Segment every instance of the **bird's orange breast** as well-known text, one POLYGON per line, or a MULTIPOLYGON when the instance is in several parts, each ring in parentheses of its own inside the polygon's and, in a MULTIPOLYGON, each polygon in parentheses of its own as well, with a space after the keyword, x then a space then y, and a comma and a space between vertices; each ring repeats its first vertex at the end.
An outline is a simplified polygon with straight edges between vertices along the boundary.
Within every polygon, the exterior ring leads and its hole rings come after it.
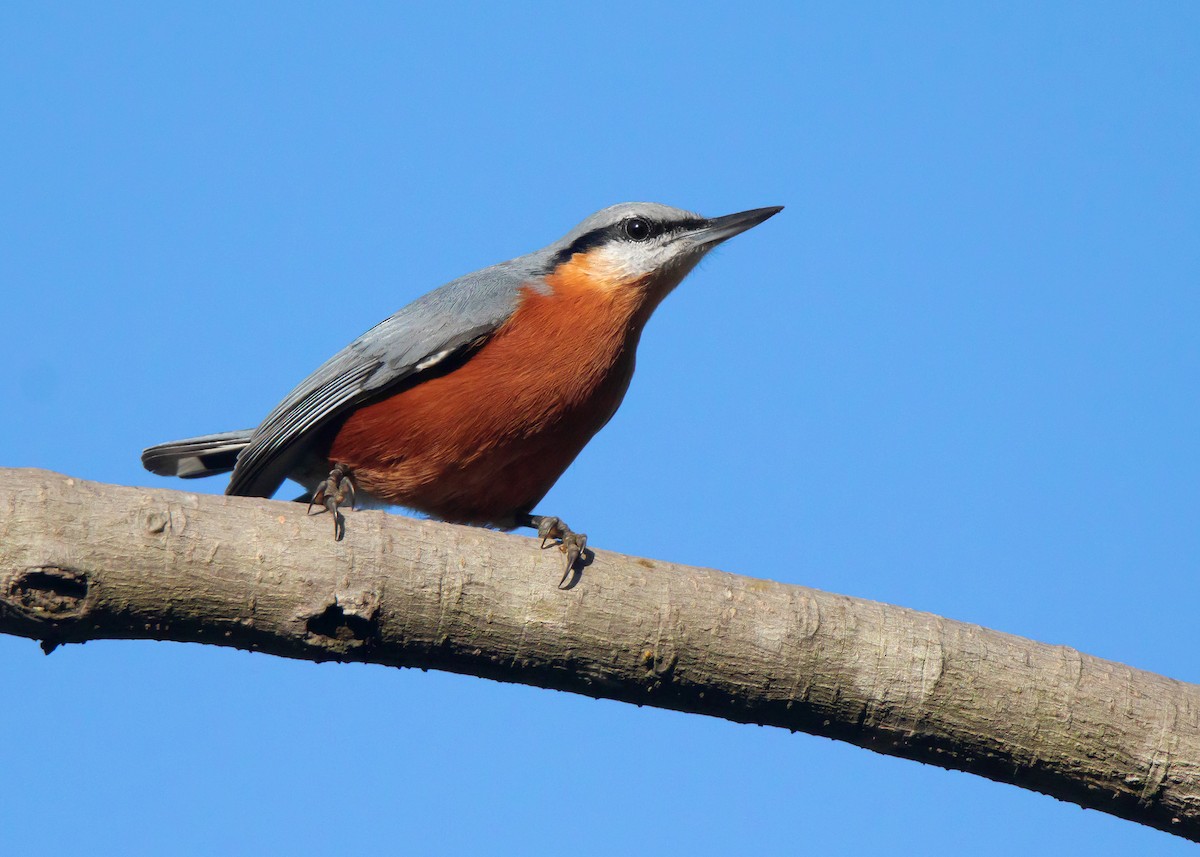
POLYGON ((621 402, 633 372, 636 343, 653 304, 645 290, 635 286, 599 288, 585 257, 576 257, 546 279, 550 294, 526 287, 516 312, 461 366, 357 410, 343 424, 329 449, 330 462, 350 467, 359 489, 381 500, 426 512, 447 520, 510 527, 544 495, 588 441, 606 423, 621 402))

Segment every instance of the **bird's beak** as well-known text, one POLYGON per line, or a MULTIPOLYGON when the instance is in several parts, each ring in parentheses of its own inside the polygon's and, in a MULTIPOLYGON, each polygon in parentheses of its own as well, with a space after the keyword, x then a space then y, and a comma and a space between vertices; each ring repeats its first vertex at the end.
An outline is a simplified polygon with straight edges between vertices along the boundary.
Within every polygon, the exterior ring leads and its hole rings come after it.
POLYGON ((745 211, 705 220, 696 228, 680 236, 695 248, 706 250, 763 222, 783 209, 782 205, 745 211))

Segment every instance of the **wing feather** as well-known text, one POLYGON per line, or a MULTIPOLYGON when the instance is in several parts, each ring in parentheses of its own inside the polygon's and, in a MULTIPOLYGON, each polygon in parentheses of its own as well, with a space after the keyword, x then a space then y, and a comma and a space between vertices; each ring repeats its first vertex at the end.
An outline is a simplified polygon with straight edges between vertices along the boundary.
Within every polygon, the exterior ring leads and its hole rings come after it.
POLYGON ((469 274, 423 296, 359 337, 297 386, 259 425, 238 460, 226 494, 248 496, 272 496, 319 433, 319 429, 357 404, 370 399, 401 382, 415 382, 448 357, 464 350, 496 330, 514 312, 524 286, 539 288, 531 271, 519 259, 469 274))

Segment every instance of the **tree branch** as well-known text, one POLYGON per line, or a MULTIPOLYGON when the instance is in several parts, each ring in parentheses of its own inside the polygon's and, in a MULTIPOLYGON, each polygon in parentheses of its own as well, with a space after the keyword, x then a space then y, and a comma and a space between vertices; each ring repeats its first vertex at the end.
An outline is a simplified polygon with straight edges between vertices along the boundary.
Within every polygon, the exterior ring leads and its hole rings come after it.
POLYGON ((556 589, 562 554, 538 551, 531 539, 375 512, 351 512, 344 541, 334 542, 328 517, 310 518, 299 504, 103 485, 36 470, 0 470, 0 632, 42 640, 44 648, 92 639, 141 638, 209 643, 316 661, 337 660, 432 668, 801 731, 1031 789, 1200 841, 1200 687, 1079 653, 915 611, 778 583, 599 551, 568 591, 556 589))

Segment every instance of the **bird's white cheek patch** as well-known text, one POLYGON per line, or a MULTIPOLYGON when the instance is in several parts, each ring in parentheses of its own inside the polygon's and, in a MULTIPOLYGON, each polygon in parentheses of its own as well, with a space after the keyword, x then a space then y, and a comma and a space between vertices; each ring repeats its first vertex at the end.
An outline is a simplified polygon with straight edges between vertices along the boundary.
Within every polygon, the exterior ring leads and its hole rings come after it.
POLYGON ((607 289, 617 288, 639 281, 668 265, 674 255, 668 248, 652 244, 636 244, 623 242, 598 248, 587 255, 587 263, 590 273, 597 280, 597 285, 607 289))

